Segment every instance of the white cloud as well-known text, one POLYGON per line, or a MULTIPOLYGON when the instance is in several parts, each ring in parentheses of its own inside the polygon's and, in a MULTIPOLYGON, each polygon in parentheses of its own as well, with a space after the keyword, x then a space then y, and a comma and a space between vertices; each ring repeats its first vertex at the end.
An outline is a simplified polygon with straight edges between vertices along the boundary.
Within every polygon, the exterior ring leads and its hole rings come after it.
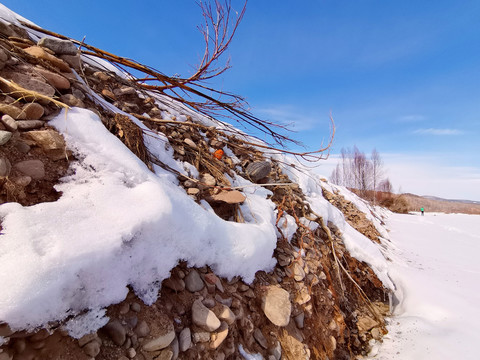
POLYGON ((411 123, 424 121, 426 118, 425 116, 418 114, 412 114, 408 115, 405 115, 398 117, 397 121, 401 123, 411 123))
POLYGON ((286 105, 277 105, 275 106, 255 109, 255 113, 259 114, 259 116, 288 127, 294 131, 304 131, 312 129, 318 124, 319 120, 315 115, 311 115, 305 114, 305 109, 296 109, 292 106, 286 105))
POLYGON ((463 134, 463 131, 456 129, 451 129, 445 128, 447 129, 431 128, 427 128, 425 129, 418 129, 414 131, 414 134, 436 135, 440 136, 449 135, 459 135, 463 134))

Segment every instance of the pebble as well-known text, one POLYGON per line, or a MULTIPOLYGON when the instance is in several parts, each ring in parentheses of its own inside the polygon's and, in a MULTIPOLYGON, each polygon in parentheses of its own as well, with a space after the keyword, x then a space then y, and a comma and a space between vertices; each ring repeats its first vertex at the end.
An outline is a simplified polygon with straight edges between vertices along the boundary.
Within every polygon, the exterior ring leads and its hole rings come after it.
POLYGON ((197 146, 191 139, 187 138, 184 141, 184 143, 191 147, 191 148, 196 149, 197 147, 197 146))
POLYGON ((145 320, 141 320, 138 324, 136 328, 135 327, 135 332, 138 337, 145 337, 149 335, 150 333, 150 329, 146 321, 145 320))
POLYGON ((183 352, 187 350, 191 347, 192 341, 191 336, 191 332, 190 328, 186 327, 180 332, 179 337, 179 346, 180 352, 183 352))
POLYGON ((211 339, 210 346, 211 349, 216 349, 221 345, 228 335, 228 327, 227 323, 223 322, 222 322, 220 326, 216 331, 215 333, 211 335, 211 339))
POLYGON ((243 203, 246 199, 246 196, 239 191, 237 190, 234 190, 230 191, 222 191, 219 193, 211 196, 211 200, 219 202, 223 202, 229 204, 239 204, 243 203))
POLYGON ((361 316, 363 317, 359 317, 357 323, 357 327, 360 333, 365 332, 379 325, 377 321, 367 316, 361 316))
POLYGON ((169 325, 167 331, 165 334, 158 336, 152 340, 149 341, 143 345, 143 350, 150 352, 157 351, 165 348, 171 344, 175 337, 175 332, 172 324, 169 325))
POLYGON ((27 120, 38 120, 43 116, 45 111, 42 105, 41 105, 37 103, 28 103, 22 109, 25 114, 27 120))
POLYGON ((192 319, 193 323, 202 328, 208 331, 214 331, 220 327, 221 323, 220 321, 214 313, 203 305, 201 301, 197 299, 192 306, 192 319))
POLYGON ((187 194, 190 195, 197 195, 200 191, 200 189, 196 188, 188 188, 187 190, 187 194))
POLYGON ((15 184, 21 187, 25 187, 29 185, 31 183, 32 179, 30 176, 21 176, 16 178, 15 177, 14 183, 15 181, 15 184))
POLYGON ((52 86, 56 89, 59 90, 65 90, 69 89, 71 85, 69 80, 63 76, 42 68, 36 66, 35 71, 38 74, 42 77, 52 86))
POLYGON ((126 339, 126 330, 118 320, 111 320, 104 328, 107 333, 114 343, 120 346, 123 345, 126 339))
POLYGON ((43 162, 39 160, 26 160, 15 164, 14 167, 19 171, 25 175, 29 176, 34 179, 39 180, 44 178, 45 176, 45 170, 43 162))
POLYGON ((177 292, 180 292, 184 290, 185 288, 185 281, 180 278, 174 275, 173 274, 170 278, 166 279, 163 283, 163 285, 177 292))
POLYGON ((232 306, 232 298, 230 297, 225 299, 223 298, 218 294, 215 295, 215 300, 221 304, 222 304, 229 307, 232 306))
POLYGON ((302 312, 293 318, 296 324, 299 329, 303 329, 304 327, 304 320, 305 316, 304 312, 302 312))
POLYGON ((10 115, 6 114, 1 117, 1 121, 7 130, 13 132, 17 130, 18 126, 18 125, 16 122, 10 115))
MULTIPOLYGON (((42 81, 32 77, 32 75, 28 75, 18 72, 14 73, 8 74, 8 78, 23 88, 28 90, 37 92, 48 97, 53 97, 55 93, 55 89, 44 81, 42 81)), ((32 101, 36 101, 36 98, 31 96, 26 96, 25 100, 32 101)), ((11 88, 10 91, 15 91, 15 89, 11 88)))
POLYGON ((211 337, 210 332, 204 331, 197 331, 199 332, 194 332, 192 336, 193 341, 195 344, 199 343, 211 341, 210 340, 211 337))
POLYGON ((173 354, 172 357, 173 360, 175 360, 178 358, 179 354, 179 342, 177 337, 176 336, 170 345, 170 348, 173 354))
POLYGON ((10 175, 11 169, 11 165, 10 161, 6 158, 0 158, 0 177, 6 177, 10 175))
POLYGON ((25 136, 34 141, 40 147, 45 151, 54 150, 65 150, 66 145, 63 137, 57 131, 50 129, 46 130, 30 131, 26 133, 25 132, 25 136))
POLYGON ((40 128, 44 126, 45 122, 40 120, 19 120, 21 121, 17 121, 18 129, 21 130, 30 130, 40 128))
POLYGON ((255 339, 258 343, 261 346, 265 349, 269 348, 268 347, 268 344, 266 339, 261 330, 257 328, 254 331, 253 335, 255 339))
POLYGON ((51 63, 51 64, 59 69, 59 70, 67 72, 71 72, 69 65, 62 60, 53 55, 50 54, 41 47, 37 46, 32 46, 25 49, 24 50, 24 51, 33 56, 47 61, 51 63))
POLYGON ((82 100, 71 94, 65 94, 60 96, 60 101, 71 107, 80 107, 84 108, 86 106, 85 105, 82 100))
POLYGON ((45 47, 53 51, 59 55, 77 55, 77 48, 74 43, 68 40, 53 38, 49 37, 45 37, 41 39, 36 43, 40 46, 45 47))
POLYGON ((8 115, 14 119, 18 120, 22 120, 26 118, 25 113, 19 108, 13 105, 5 104, 0 104, 0 112, 5 114, 8 115))
POLYGON ((101 92, 104 97, 108 100, 115 100, 116 98, 114 94, 114 93, 107 89, 103 89, 102 92, 101 92))
POLYGON ((203 281, 198 272, 194 269, 192 269, 189 274, 185 277, 185 285, 188 291, 192 292, 201 291, 204 287, 205 286, 203 281))
POLYGON ((0 70, 4 68, 9 58, 9 57, 6 51, 2 48, 0 48, 0 70))
POLYGON ((171 360, 173 357, 173 353, 170 349, 166 349, 162 351, 161 351, 159 355, 156 358, 155 356, 155 360, 171 360))
POLYGON ((202 301, 203 305, 207 306, 206 307, 210 309, 214 307, 215 305, 215 300, 211 298, 207 298, 202 301))
POLYGON ((249 178, 254 182, 256 182, 266 177, 270 174, 271 169, 271 165, 270 162, 266 161, 255 161, 247 166, 246 170, 246 174, 248 178, 249 178))
POLYGON ((215 186, 216 184, 216 179, 210 174, 207 173, 203 174, 201 179, 200 181, 204 184, 208 186, 215 186))
POLYGON ((221 305, 217 307, 218 311, 214 311, 219 319, 224 321, 229 325, 233 324, 235 321, 236 317, 235 315, 229 307, 225 305, 221 305))
POLYGON ((310 301, 311 300, 311 296, 309 293, 307 288, 305 287, 303 287, 297 294, 295 298, 295 303, 299 304, 297 305, 302 305, 310 301))
POLYGON ((91 333, 84 336, 79 339, 78 340, 78 345, 81 347, 85 346, 88 343, 94 340, 98 337, 97 333, 91 333))
POLYGON ((95 357, 100 353, 100 344, 96 341, 92 341, 88 343, 83 347, 83 352, 84 350, 85 354, 94 358, 95 357))
POLYGON ((269 349, 269 354, 274 356, 275 360, 280 360, 282 356, 282 350, 281 345, 279 341, 276 341, 275 345, 274 347, 269 349))
POLYGON ((71 67, 77 71, 80 71, 81 67, 81 59, 79 55, 60 55, 60 59, 61 59, 71 66, 71 67))
POLYGON ((130 309, 135 312, 140 312, 141 310, 141 305, 139 303, 135 302, 130 305, 130 309))
POLYGON ((136 352, 134 348, 130 347, 131 348, 128 348, 126 352, 128 357, 131 359, 135 357, 136 356, 136 352))
POLYGON ((274 325, 279 326, 287 326, 290 320, 291 309, 291 305, 288 292, 282 288, 271 285, 267 287, 267 289, 263 295, 262 300, 262 309, 267 317, 274 325))

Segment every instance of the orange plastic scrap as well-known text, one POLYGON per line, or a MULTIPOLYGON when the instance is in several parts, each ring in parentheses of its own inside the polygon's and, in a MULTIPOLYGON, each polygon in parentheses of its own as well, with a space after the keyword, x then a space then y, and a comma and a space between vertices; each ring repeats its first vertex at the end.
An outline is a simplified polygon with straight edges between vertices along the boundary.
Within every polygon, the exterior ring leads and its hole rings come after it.
POLYGON ((224 151, 221 149, 216 150, 213 154, 213 156, 219 160, 221 160, 224 154, 224 151))

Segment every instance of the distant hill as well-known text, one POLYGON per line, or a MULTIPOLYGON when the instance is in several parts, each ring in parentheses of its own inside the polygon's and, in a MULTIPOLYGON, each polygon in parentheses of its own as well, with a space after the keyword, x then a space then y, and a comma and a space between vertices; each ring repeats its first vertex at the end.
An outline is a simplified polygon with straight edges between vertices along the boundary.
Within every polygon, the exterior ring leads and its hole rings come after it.
POLYGON ((480 214, 480 201, 462 200, 458 200, 444 199, 432 196, 421 196, 409 193, 407 193, 400 195, 408 202, 408 211, 419 211, 422 206, 426 212, 460 213, 473 214, 480 214))

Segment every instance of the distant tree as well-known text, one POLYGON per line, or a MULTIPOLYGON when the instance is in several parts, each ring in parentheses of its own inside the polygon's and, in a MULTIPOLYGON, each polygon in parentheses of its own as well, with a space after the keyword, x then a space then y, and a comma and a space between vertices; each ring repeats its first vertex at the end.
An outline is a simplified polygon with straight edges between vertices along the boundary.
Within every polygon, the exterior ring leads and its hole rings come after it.
POLYGON ((372 181, 374 196, 373 195, 374 201, 374 205, 376 202, 376 194, 377 188, 384 174, 383 163, 379 153, 377 151, 375 147, 372 151, 371 155, 372 173, 372 181))

